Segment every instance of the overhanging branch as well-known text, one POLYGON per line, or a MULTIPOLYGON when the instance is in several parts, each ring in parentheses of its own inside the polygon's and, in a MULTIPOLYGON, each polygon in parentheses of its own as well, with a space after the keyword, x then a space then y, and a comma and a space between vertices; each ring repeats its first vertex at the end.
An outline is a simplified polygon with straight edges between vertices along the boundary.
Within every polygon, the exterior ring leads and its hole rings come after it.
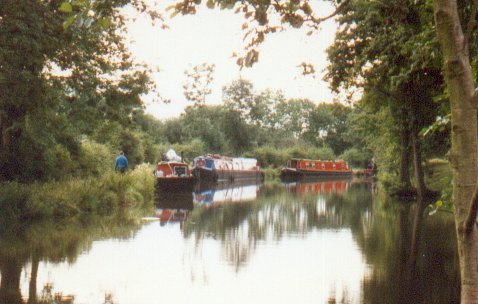
MULTIPOLYGON (((347 4, 349 4, 350 0, 345 0, 347 1, 343 1, 335 10, 335 11, 330 14, 330 15, 318 18, 314 17, 311 16, 311 21, 313 21, 315 23, 320 23, 327 20, 332 18, 341 13, 347 4)), ((475 0, 475 2, 478 2, 478 0, 475 0)), ((475 13, 476 15, 476 12, 475 13)))

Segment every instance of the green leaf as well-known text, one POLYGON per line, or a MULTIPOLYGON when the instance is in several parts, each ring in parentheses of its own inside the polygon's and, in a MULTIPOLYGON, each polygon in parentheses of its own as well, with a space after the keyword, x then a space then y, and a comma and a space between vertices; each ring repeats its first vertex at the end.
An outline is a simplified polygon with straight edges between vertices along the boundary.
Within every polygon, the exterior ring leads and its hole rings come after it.
POLYGON ((72 11, 72 6, 71 4, 67 2, 64 2, 60 5, 59 10, 62 12, 67 13, 71 13, 72 11))
POLYGON ((73 5, 76 6, 83 7, 87 7, 88 5, 88 1, 84 0, 75 0, 74 2, 73 0, 73 5))
POLYGON ((65 31, 66 30, 75 22, 77 16, 75 15, 71 16, 63 23, 63 27, 65 31))
POLYGON ((100 27, 105 28, 107 28, 111 26, 111 20, 109 18, 105 17, 103 18, 101 18, 98 22, 100 26, 100 27))

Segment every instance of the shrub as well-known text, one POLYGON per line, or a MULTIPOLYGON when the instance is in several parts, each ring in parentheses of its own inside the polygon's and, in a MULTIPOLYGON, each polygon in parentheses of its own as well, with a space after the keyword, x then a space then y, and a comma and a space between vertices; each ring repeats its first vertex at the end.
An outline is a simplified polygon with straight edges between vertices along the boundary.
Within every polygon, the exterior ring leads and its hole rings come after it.
POLYGON ((275 148, 268 146, 264 146, 255 149, 251 152, 245 154, 246 157, 253 157, 258 160, 262 167, 280 167, 284 165, 287 160, 288 156, 287 152, 284 150, 279 150, 275 148))
POLYGON ((7 183, 0 185, 0 212, 2 219, 41 218, 66 218, 84 214, 112 215, 122 207, 127 210, 139 209, 153 205, 154 191, 154 177, 151 173, 151 166, 142 165, 124 175, 118 174, 111 171, 104 174, 101 178, 75 179, 59 182, 52 182, 41 184, 29 184, 7 183))
POLYGON ((114 161, 116 156, 106 145, 100 144, 94 141, 88 140, 84 140, 81 144, 80 149, 80 153, 78 157, 77 168, 75 176, 85 178, 91 176, 98 177, 107 172, 111 172, 114 168, 114 161))
POLYGON ((343 152, 340 158, 345 160, 353 167, 365 168, 368 164, 371 158, 371 157, 370 153, 362 151, 356 148, 352 148, 343 152))
POLYGON ((30 189, 16 182, 8 182, 0 185, 0 213, 3 218, 8 219, 15 219, 19 218, 24 215, 27 211, 28 203, 28 199, 30 196, 30 189))

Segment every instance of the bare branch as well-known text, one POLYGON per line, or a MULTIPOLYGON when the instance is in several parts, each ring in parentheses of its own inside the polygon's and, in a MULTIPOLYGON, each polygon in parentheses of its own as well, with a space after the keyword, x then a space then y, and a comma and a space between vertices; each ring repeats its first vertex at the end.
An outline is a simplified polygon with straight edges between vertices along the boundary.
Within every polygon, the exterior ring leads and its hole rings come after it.
POLYGON ((471 233, 473 230, 474 225, 476 224, 476 220, 478 212, 478 185, 477 183, 471 202, 470 207, 467 218, 464 223, 463 230, 465 234, 471 233))
MULTIPOLYGON (((350 0, 345 0, 347 1, 343 1, 335 10, 335 11, 330 14, 330 15, 318 18, 314 17, 311 16, 311 20, 315 23, 320 23, 327 20, 332 18, 342 12, 346 5, 350 3, 350 0)), ((478 2, 478 0, 475 0, 475 2, 478 2)))

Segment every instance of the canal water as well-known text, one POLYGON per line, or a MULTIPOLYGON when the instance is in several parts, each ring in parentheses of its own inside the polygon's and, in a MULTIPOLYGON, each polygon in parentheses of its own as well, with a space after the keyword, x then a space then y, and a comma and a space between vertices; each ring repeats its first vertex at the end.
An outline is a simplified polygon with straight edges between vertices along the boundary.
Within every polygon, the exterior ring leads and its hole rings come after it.
POLYGON ((198 185, 193 193, 171 194, 157 194, 155 210, 140 220, 128 218, 79 219, 73 222, 51 222, 25 226, 11 225, 0 234, 0 303, 99 303, 131 304, 152 303, 359 303, 459 303, 459 274, 452 216, 441 212, 427 217, 421 230, 421 241, 415 265, 410 259, 415 207, 413 202, 399 202, 388 199, 377 190, 373 180, 357 179, 328 180, 286 183, 198 185))

